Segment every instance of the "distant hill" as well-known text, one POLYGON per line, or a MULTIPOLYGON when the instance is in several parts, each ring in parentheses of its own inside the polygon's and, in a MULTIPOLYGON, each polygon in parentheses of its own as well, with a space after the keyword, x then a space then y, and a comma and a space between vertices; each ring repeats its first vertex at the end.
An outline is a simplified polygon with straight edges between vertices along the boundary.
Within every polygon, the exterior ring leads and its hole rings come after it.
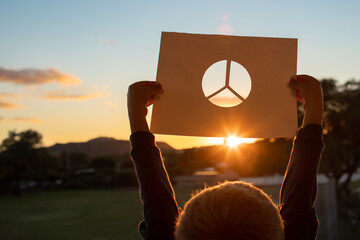
MULTIPOLYGON (((71 143, 61 144, 56 144, 48 148, 49 152, 54 155, 58 156, 63 152, 71 153, 72 152, 79 152, 87 154, 90 157, 95 157, 107 155, 118 155, 128 153, 130 149, 130 145, 129 141, 123 140, 119 140, 112 138, 104 137, 100 137, 88 141, 88 142, 71 143)), ((166 143, 162 142, 156 142, 157 146, 164 152, 176 150, 166 143)))

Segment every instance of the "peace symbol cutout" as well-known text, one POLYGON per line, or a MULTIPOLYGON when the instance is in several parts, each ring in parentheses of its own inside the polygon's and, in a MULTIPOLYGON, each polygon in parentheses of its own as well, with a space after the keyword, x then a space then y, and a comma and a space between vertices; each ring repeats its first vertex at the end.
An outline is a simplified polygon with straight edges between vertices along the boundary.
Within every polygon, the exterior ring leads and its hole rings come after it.
POLYGON ((240 64, 234 61, 226 60, 221 60, 211 65, 205 72, 203 76, 202 83, 202 87, 205 97, 213 104, 222 107, 233 107, 238 105, 244 102, 248 96, 251 90, 251 79, 249 74, 247 70, 240 64))

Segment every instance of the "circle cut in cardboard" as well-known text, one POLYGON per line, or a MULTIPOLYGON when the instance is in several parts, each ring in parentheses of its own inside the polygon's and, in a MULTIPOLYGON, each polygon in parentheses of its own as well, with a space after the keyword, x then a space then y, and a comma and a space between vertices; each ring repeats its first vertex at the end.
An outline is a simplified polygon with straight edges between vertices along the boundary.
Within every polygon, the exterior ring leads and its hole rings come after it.
POLYGON ((205 72, 202 79, 202 89, 205 96, 211 103, 220 107, 233 107, 243 103, 248 96, 251 90, 251 78, 247 70, 240 64, 234 61, 226 60, 221 60, 211 65, 205 72))

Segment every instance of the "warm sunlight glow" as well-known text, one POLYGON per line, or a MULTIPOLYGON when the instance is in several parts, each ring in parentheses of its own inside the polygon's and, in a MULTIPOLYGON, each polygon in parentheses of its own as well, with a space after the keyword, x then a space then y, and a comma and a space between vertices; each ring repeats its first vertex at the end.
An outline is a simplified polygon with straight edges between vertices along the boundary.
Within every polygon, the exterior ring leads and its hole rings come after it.
POLYGON ((208 137, 208 142, 212 145, 221 145, 225 143, 225 142, 224 138, 214 137, 210 137, 209 139, 208 137))
POLYGON ((230 147, 235 147, 241 144, 246 143, 252 143, 256 141, 256 138, 241 138, 233 136, 229 136, 228 138, 227 136, 225 143, 230 147))

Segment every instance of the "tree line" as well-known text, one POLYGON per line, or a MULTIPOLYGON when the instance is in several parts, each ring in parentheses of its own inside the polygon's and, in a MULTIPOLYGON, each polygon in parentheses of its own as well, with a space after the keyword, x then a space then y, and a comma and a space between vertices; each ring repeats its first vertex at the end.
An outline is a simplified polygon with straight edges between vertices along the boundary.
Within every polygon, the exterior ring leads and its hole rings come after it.
POLYGON ((128 154, 107 156, 102 156, 91 158, 84 153, 78 152, 63 152, 58 156, 51 155, 47 148, 42 147, 42 135, 36 131, 31 130, 28 130, 18 133, 14 131, 10 131, 7 138, 4 139, 0 147, 0 193, 12 193, 17 196, 20 196, 22 191, 28 190, 67 189, 106 188, 111 188, 136 185, 137 183, 132 164, 128 154))

